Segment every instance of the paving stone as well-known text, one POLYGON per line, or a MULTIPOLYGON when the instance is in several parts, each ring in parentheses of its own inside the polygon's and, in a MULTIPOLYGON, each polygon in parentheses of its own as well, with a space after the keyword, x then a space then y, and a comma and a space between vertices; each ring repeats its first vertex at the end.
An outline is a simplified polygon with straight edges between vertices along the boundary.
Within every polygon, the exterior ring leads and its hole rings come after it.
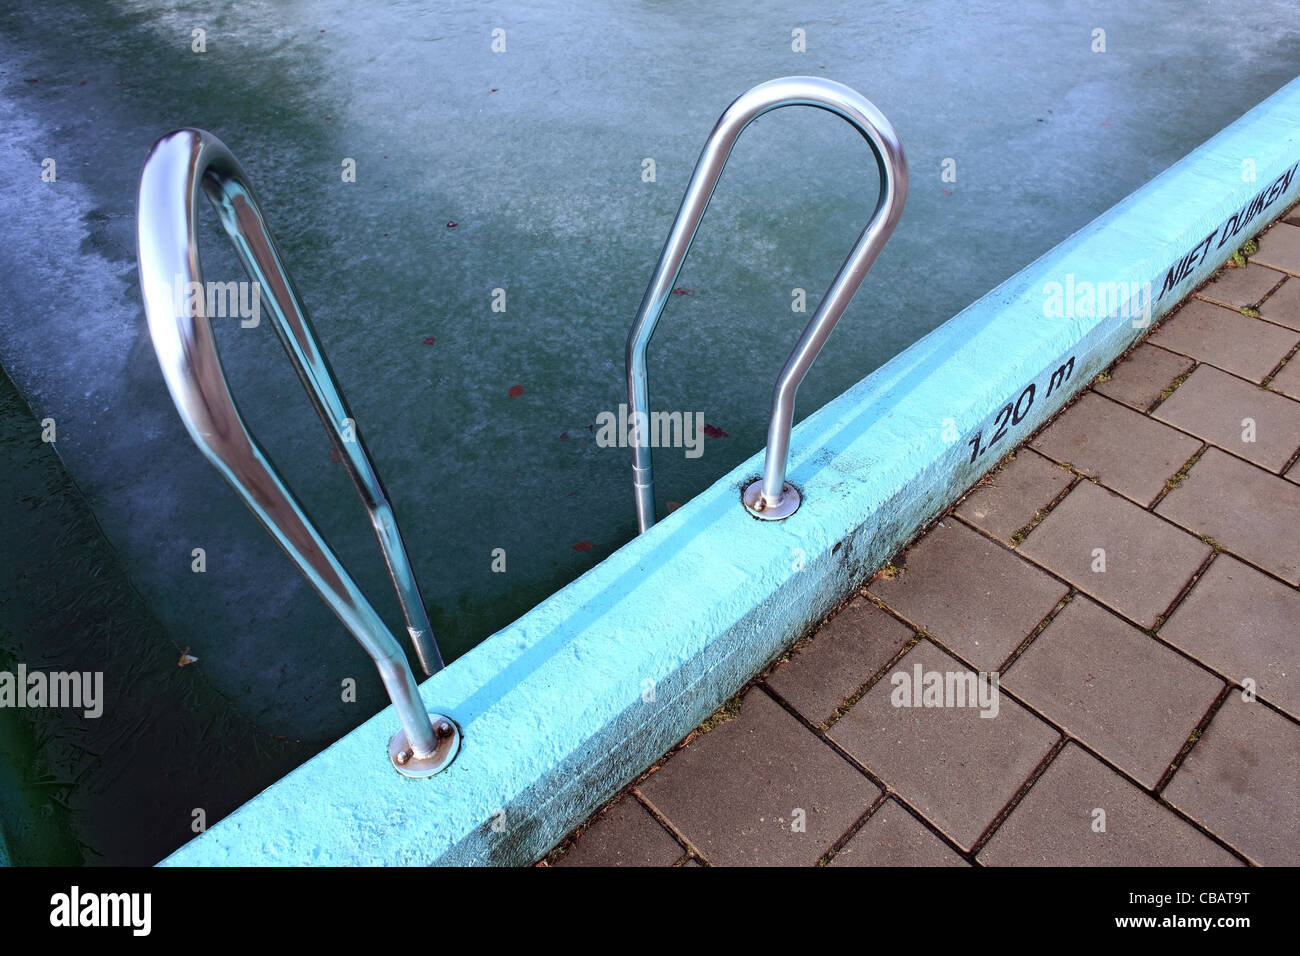
POLYGON ((879 796, 881 790, 759 689, 754 688, 743 698, 739 715, 692 741, 646 780, 639 791, 715 865, 814 865, 879 796), (796 809, 804 810, 804 832, 792 829, 796 809))
POLYGON ((1201 832, 1072 742, 1066 746, 977 856, 985 866, 1240 866, 1242 862, 1201 832), (1104 819, 1095 813, 1104 810, 1104 819))
POLYGON ((987 481, 972 491, 956 510, 958 514, 977 526, 1009 543, 1013 541, 1015 533, 1032 521, 1038 509, 1044 508, 1066 489, 1072 479, 1070 472, 1023 447, 1004 469, 991 475, 987 481))
POLYGON ((1300 353, 1290 359, 1269 383, 1269 388, 1296 399, 1300 401, 1300 353))
POLYGON ((1198 359, 1258 383, 1273 369, 1300 340, 1300 336, 1293 331, 1204 301, 1193 300, 1152 334, 1149 340, 1154 344, 1198 359))
POLYGON ((1300 276, 1300 228, 1284 223, 1279 223, 1271 228, 1260 240, 1258 251, 1251 257, 1253 262, 1300 276))
POLYGON ((1160 502, 1156 509, 1158 513, 1199 535, 1209 536, 1222 547, 1295 585, 1300 583, 1300 535, 1295 534, 1300 525, 1300 487, 1211 446, 1191 469, 1184 481, 1160 502))
POLYGON ((869 590, 893 609, 981 669, 995 671, 1069 590, 1039 569, 952 519, 932 529, 908 552, 903 572, 894 579, 877 578, 869 590))
POLYGON ((1161 637, 1239 683, 1248 678, 1254 680, 1257 694, 1300 719, 1300 593, 1225 553, 1216 558, 1159 633, 1161 637))
POLYGON ((1169 398, 1154 410, 1153 416, 1189 432, 1233 454, 1254 462, 1274 472, 1280 472, 1300 446, 1300 403, 1273 393, 1209 365, 1200 365, 1169 398), (1248 418, 1255 423, 1248 433, 1245 422, 1248 418))
POLYGON ((1144 412, 1154 403, 1168 385, 1195 365, 1192 360, 1144 342, 1138 346, 1114 368, 1108 381, 1093 384, 1094 390, 1144 412))
POLYGON ((1209 283, 1197 293, 1199 297, 1237 309, 1247 306, 1255 306, 1275 286, 1283 279, 1283 274, 1250 261, 1245 267, 1225 268, 1215 280, 1209 283))
POLYGON ((629 796, 621 799, 580 836, 572 848, 555 863, 559 866, 631 867, 652 866, 672 866, 686 851, 635 798, 629 796))
POLYGON ((860 595, 843 608, 817 632, 811 641, 775 670, 765 683, 810 722, 823 726, 834 714, 835 710, 893 658, 913 635, 914 631, 860 595))
POLYGON ((1097 394, 1086 393, 1033 440, 1031 446, 1056 461, 1070 464, 1083 473, 1098 478, 1106 485, 1145 506, 1150 504, 1163 489, 1165 484, 1201 446, 1200 442, 1123 405, 1097 394))
POLYGON ((1289 278, 1280 288, 1266 299, 1260 308, 1261 317, 1273 322, 1294 329, 1300 330, 1300 279, 1289 278))
POLYGON ((1286 472, 1286 477, 1292 481, 1300 484, 1300 460, 1286 472))
POLYGON ((967 866, 966 861, 892 798, 878 808, 859 831, 836 855, 831 862, 831 866, 896 867, 907 866, 967 866))
POLYGON ((1163 792, 1167 800, 1254 861, 1264 865, 1300 866, 1300 802, 1295 798, 1300 789, 1300 728, 1259 702, 1245 703, 1237 692, 1231 694, 1163 792))
POLYGON ((1073 583, 1076 587, 1145 627, 1153 626, 1212 550, 1207 544, 1088 481, 1080 482, 1046 519, 1032 531, 1019 550, 1073 583), (1103 556, 1094 553, 1097 548, 1104 551, 1104 570, 1094 571, 1103 556))
MULTIPOLYGON (((996 717, 984 718, 979 707, 894 707, 890 698, 903 691, 890 674, 883 678, 830 730, 829 735, 959 845, 968 850, 1037 767, 1059 738, 1057 731, 1005 695, 998 695, 996 717)), ((894 668, 901 680, 910 680, 918 663, 926 671, 966 673, 961 663, 927 640, 920 641, 894 668)))
POLYGON ((1224 682, 1086 598, 1079 595, 1064 608, 1002 677, 1002 685, 1060 727, 1149 788, 1153 788, 1223 688, 1224 682))

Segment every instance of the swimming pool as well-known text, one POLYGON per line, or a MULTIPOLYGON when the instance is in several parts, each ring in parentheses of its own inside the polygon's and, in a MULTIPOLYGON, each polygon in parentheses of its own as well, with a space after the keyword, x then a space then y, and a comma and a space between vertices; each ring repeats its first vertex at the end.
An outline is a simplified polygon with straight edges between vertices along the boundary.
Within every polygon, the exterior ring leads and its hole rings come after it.
MULTIPOLYGON (((799 419, 813 412, 1295 76, 1297 13, 1282 5, 1256 5, 1224 23, 1213 8, 1099 6, 1071 20, 1048 8, 950 4, 814 5, 796 21, 774 4, 746 5, 743 20, 668 4, 577 19, 550 5, 436 16, 417 3, 379 7, 363 31, 348 21, 343 4, 211 12, 203 54, 191 51, 194 14, 167 4, 128 3, 88 14, 70 6, 42 23, 4 20, 6 158, 16 168, 58 158, 58 189, 5 185, 7 248, 29 252, 5 273, 0 356, 35 414, 60 421, 59 454, 161 632, 200 661, 175 673, 196 676, 239 717, 300 759, 354 727, 385 703, 368 662, 192 447, 175 419, 142 332, 132 250, 134 180, 148 145, 169 127, 190 124, 214 129, 243 159, 385 477, 447 657, 455 657, 612 553, 634 533, 626 450, 599 447, 593 425, 622 401, 622 342, 704 136, 722 106, 753 82, 793 72, 832 76, 867 94, 899 128, 914 172, 907 215, 800 391, 799 419), (189 571, 194 546, 209 555, 203 575, 189 571), (340 700, 340 682, 357 680, 357 703, 340 700), (494 28, 505 29, 505 52, 492 52, 494 28), (1093 52, 1095 28, 1106 29, 1106 52, 1093 52), (494 550, 505 550, 505 573, 492 570, 494 550), (355 158, 356 182, 344 182, 340 170, 355 158)), ((876 187, 871 161, 850 129, 828 117, 784 112, 758 122, 737 147, 650 353, 656 406, 705 415, 703 455, 657 454, 658 508, 693 499, 762 446, 771 381, 806 317, 790 310, 801 288, 810 311, 864 220, 876 187)), ((375 601, 390 600, 363 518, 267 328, 244 330, 232 321, 217 333, 242 409, 375 601)), ((209 278, 240 276, 211 222, 203 243, 209 278)), ((280 767, 235 776, 226 803, 233 806, 279 775, 280 767)))

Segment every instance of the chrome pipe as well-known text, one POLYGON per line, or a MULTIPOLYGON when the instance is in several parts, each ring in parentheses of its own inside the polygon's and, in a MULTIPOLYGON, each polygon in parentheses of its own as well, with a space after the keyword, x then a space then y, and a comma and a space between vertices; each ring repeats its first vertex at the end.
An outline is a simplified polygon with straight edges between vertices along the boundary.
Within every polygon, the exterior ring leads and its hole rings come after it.
POLYGON ((741 500, 754 516, 770 521, 789 516, 800 506, 800 492, 785 480, 796 390, 899 220, 906 200, 908 177, 905 155, 893 126, 871 102, 847 86, 824 78, 795 76, 775 79, 751 88, 728 106, 708 137, 629 333, 625 356, 629 410, 633 433, 633 477, 638 529, 642 533, 655 523, 652 462, 648 436, 636 427, 649 422, 646 351, 716 185, 737 138, 752 121, 771 110, 789 106, 809 106, 827 110, 852 124, 870 145, 879 167, 880 185, 877 203, 870 219, 830 285, 778 376, 773 392, 763 475, 744 489, 741 500))
POLYGON ((454 756, 459 734, 448 719, 427 714, 402 647, 315 527, 246 426, 237 409, 221 365, 204 294, 188 296, 181 290, 204 290, 197 238, 197 207, 200 188, 211 201, 249 276, 260 286, 261 300, 287 353, 367 509, 396 590, 417 655, 429 674, 443 667, 406 550, 385 491, 242 168, 221 141, 206 131, 182 128, 163 137, 152 148, 141 174, 137 208, 137 234, 140 281, 151 339, 172 398, 194 443, 235 489, 375 663, 402 725, 401 771, 409 775, 433 761, 454 756))

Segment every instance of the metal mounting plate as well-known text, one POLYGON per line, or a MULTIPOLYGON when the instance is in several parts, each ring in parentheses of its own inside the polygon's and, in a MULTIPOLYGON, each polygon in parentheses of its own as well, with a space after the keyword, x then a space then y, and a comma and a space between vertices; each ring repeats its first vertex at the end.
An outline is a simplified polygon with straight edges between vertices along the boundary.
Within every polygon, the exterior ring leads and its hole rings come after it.
POLYGON ((781 499, 774 505, 764 506, 762 492, 763 478, 756 478, 743 489, 742 498, 745 507, 754 517, 768 521, 781 520, 795 513, 801 505, 802 500, 800 491, 788 482, 783 483, 781 499))
POLYGON ((430 711, 429 716, 437 742, 436 750, 428 757, 418 757, 413 755, 409 740, 404 730, 399 730, 389 742, 389 760, 397 771, 405 776, 417 779, 430 777, 445 769, 454 759, 458 752, 461 740, 459 728, 449 717, 430 711))

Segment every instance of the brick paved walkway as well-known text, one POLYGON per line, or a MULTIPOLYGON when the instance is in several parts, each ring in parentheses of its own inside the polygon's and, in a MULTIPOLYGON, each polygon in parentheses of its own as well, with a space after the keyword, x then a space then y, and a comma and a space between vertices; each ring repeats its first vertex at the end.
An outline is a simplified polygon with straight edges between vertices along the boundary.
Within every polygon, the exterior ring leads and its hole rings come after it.
POLYGON ((817 630, 550 855, 552 865, 1185 865, 1300 864, 1300 344, 1300 216, 1267 231, 1247 266, 1223 271, 940 519, 817 630), (961 706, 898 706, 912 689, 924 704, 927 676, 996 671, 1000 684, 961 706))

